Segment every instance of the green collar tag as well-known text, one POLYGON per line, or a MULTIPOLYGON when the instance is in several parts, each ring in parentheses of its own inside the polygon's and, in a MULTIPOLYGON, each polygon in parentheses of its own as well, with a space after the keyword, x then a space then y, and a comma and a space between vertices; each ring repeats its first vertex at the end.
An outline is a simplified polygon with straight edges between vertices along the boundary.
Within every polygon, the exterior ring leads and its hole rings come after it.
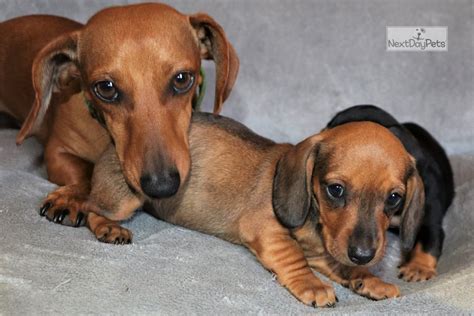
POLYGON ((197 89, 196 95, 193 99, 192 103, 192 107, 193 111, 200 111, 202 102, 204 98, 206 90, 206 79, 205 72, 203 67, 201 67, 200 70, 200 75, 202 78, 202 80, 197 89))

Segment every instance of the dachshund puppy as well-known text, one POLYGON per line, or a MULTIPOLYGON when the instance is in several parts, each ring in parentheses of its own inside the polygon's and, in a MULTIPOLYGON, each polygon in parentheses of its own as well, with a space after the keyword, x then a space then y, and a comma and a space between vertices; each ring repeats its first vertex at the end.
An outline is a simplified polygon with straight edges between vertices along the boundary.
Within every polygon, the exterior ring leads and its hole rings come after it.
POLYGON ((23 124, 16 141, 20 145, 28 136, 36 136, 45 147, 45 160, 49 180, 61 186, 44 199, 40 214, 57 223, 78 226, 84 223, 85 203, 88 197, 93 165, 110 143, 114 144, 127 182, 133 189, 151 197, 160 198, 175 194, 188 174, 190 166, 188 134, 193 102, 199 84, 203 79, 200 73, 201 59, 213 59, 216 64, 216 84, 214 112, 219 113, 235 82, 239 66, 237 55, 220 25, 204 12, 186 16, 165 4, 145 3, 107 8, 95 14, 85 25, 60 17, 44 15, 24 16, 0 23, 0 112, 7 113, 23 124))
POLYGON ((130 241, 131 233, 119 226, 118 221, 129 218, 138 206, 145 203, 145 209, 159 219, 220 237, 228 241, 246 246, 267 269, 275 273, 279 282, 304 304, 321 307, 334 306, 336 299, 333 288, 314 275, 311 267, 359 294, 376 300, 400 296, 399 287, 384 282, 369 272, 367 268, 383 258, 386 241, 385 234, 393 215, 401 211, 401 238, 405 248, 411 248, 423 213, 424 189, 413 158, 393 134, 378 124, 367 122, 345 124, 310 137, 296 145, 278 144, 255 134, 244 126, 230 119, 210 114, 194 113, 190 133, 192 165, 191 174, 176 195, 170 198, 151 200, 130 190, 126 183, 113 149, 106 151, 95 167, 93 178, 88 226, 101 241, 121 243, 130 241))
MULTIPOLYGON (((414 123, 407 123, 401 124, 391 115, 378 107, 370 105, 361 105, 352 107, 340 112, 328 123, 327 128, 332 128, 346 123, 358 121, 371 121, 382 125, 390 129, 394 135, 398 137, 408 151, 416 160, 417 169, 424 183, 425 193, 425 208, 424 215, 420 229, 416 237, 416 245, 407 256, 406 261, 401 267, 399 277, 407 281, 422 281, 427 280, 435 276, 437 263, 442 251, 443 240, 445 235, 442 226, 443 219, 454 197, 454 183, 452 169, 448 158, 443 148, 425 129, 414 123)), ((393 217, 394 227, 398 226, 397 217, 393 217)))

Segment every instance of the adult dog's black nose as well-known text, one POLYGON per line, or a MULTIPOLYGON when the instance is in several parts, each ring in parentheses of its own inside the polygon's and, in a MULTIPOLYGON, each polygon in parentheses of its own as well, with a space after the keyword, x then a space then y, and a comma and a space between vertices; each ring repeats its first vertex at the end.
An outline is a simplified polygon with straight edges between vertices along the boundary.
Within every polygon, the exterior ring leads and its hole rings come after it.
POLYGON ((174 195, 178 191, 180 184, 180 176, 177 170, 172 169, 170 170, 165 170, 161 173, 147 174, 142 175, 140 179, 140 184, 142 189, 145 194, 152 198, 166 198, 174 195))
POLYGON ((348 256, 350 260, 354 263, 359 265, 363 265, 369 262, 374 258, 376 251, 376 249, 372 248, 367 248, 367 249, 359 247, 354 247, 350 246, 348 250, 348 256))

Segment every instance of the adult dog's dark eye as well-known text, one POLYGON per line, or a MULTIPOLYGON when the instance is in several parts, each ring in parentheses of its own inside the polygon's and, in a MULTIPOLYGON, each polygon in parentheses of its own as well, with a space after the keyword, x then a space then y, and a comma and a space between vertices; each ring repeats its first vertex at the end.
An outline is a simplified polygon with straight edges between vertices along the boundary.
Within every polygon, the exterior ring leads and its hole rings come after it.
POLYGON ((194 80, 194 75, 188 72, 180 72, 174 76, 172 83, 172 87, 175 93, 180 94, 182 94, 188 91, 193 86, 194 80))
POLYGON ((344 188, 342 185, 338 184, 331 184, 326 187, 327 194, 328 194, 330 198, 337 199, 341 198, 344 194, 344 188))
POLYGON ((397 207, 400 203, 402 199, 402 197, 397 193, 391 193, 388 198, 387 197, 386 203, 389 208, 393 208, 397 207))
POLYGON ((96 96, 100 99, 105 102, 113 102, 117 100, 119 96, 119 93, 115 85, 112 81, 106 80, 104 81, 100 81, 95 84, 93 88, 93 90, 96 96))

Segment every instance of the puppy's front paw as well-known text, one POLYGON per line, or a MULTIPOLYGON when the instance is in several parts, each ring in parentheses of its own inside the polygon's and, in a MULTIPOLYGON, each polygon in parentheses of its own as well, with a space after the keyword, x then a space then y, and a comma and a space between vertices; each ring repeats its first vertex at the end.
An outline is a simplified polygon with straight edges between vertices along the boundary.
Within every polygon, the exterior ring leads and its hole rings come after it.
POLYGON ((405 281, 410 282, 415 282, 424 281, 428 280, 432 278, 436 275, 437 258, 431 254, 424 251, 421 243, 417 243, 416 245, 410 254, 410 259, 401 266, 400 271, 398 276, 405 281))
POLYGON ((87 189, 81 185, 69 185, 60 187, 49 194, 40 208, 39 213, 40 215, 45 217, 52 222, 68 226, 72 226, 76 227, 85 225, 87 214, 89 210, 89 204, 87 201, 87 189))
POLYGON ((287 287, 294 296, 305 304, 310 306, 317 307, 334 307, 337 300, 333 287, 317 279, 313 276, 312 278, 303 279, 294 281, 289 285, 287 287))
POLYGON ((400 296, 400 291, 398 286, 384 282, 380 279, 376 277, 372 276, 373 277, 355 279, 350 281, 349 285, 352 290, 358 294, 365 297, 375 300, 379 300, 398 297, 400 296))
POLYGON ((403 264, 400 269, 398 277, 403 280, 409 282, 414 282, 425 281, 430 279, 437 275, 436 268, 414 261, 410 261, 410 262, 403 264))

